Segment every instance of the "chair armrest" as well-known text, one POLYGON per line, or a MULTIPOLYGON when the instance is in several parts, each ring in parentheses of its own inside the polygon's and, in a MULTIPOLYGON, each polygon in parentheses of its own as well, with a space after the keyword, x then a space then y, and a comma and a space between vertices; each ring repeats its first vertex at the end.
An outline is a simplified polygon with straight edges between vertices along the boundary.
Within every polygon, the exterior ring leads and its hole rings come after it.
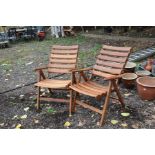
POLYGON ((105 78, 105 80, 116 80, 120 78, 123 78, 121 77, 125 74, 121 74, 119 75, 115 75, 108 78, 105 78))
POLYGON ((80 72, 92 70, 94 68, 89 68, 91 67, 88 68, 76 69, 71 70, 71 72, 80 72))
POLYGON ((38 68, 37 68, 33 71, 36 71, 43 70, 48 68, 47 65, 46 66, 42 66, 38 68))

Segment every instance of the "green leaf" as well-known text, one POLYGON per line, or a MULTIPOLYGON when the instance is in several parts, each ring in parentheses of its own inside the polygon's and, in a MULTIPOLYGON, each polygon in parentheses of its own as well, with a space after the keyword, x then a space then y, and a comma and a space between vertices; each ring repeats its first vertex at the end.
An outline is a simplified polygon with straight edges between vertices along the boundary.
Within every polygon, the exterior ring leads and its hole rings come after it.
POLYGON ((49 113, 53 113, 57 112, 53 109, 51 108, 46 111, 49 113))
POLYGON ((130 115, 130 113, 121 113, 122 116, 126 117, 130 115))
POLYGON ((114 125, 118 123, 118 121, 116 120, 111 120, 111 123, 114 125))

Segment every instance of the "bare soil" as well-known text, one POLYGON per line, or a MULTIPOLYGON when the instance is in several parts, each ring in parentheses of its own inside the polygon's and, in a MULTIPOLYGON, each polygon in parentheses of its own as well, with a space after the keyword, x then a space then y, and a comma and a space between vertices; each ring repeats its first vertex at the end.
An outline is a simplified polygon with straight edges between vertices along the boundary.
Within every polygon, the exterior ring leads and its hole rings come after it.
MULTIPOLYGON (((124 98, 126 105, 126 111, 130 113, 130 116, 124 118, 121 114, 121 107, 116 101, 112 100, 110 102, 106 122, 103 127, 99 127, 98 123, 100 118, 99 115, 89 110, 78 107, 75 113, 70 118, 68 115, 68 105, 62 103, 58 103, 42 102, 42 108, 41 112, 37 112, 35 107, 36 99, 36 90, 32 83, 36 82, 36 75, 33 69, 47 63, 50 50, 52 45, 55 44, 69 45, 70 44, 79 44, 80 48, 79 61, 78 63, 79 67, 84 66, 89 66, 95 63, 95 57, 99 50, 101 44, 108 44, 122 46, 133 46, 135 51, 139 49, 143 49, 148 47, 155 46, 155 39, 149 40, 137 40, 136 38, 130 39, 118 39, 118 40, 104 36, 103 38, 90 37, 78 38, 80 37, 70 38, 66 38, 62 40, 52 40, 47 40, 40 42, 35 41, 12 44, 10 48, 0 49, 0 118, 0 128, 14 128, 20 123, 23 129, 30 128, 49 128, 53 129, 66 128, 75 128, 73 129, 82 128, 88 129, 95 128, 113 129, 117 128, 121 129, 128 128, 155 128, 155 101, 144 101, 139 98, 136 88, 131 90, 129 89, 125 89, 123 85, 120 85, 120 89, 124 98), (68 121, 71 123, 71 127, 64 127, 64 123, 68 121), (118 123, 114 125, 111 122, 111 120, 118 120, 118 123), (20 87, 20 88, 12 91, 12 89, 20 87), (26 118, 22 118, 23 115, 26 115, 26 118), (11 92, 3 93, 8 90, 11 92), (27 86, 23 86, 26 84, 31 84, 27 86), (66 39, 68 41, 63 41, 66 39), (122 124, 126 124, 125 126, 122 124)), ((100 102, 95 101, 93 98, 82 96, 81 99, 83 100, 90 101, 98 107, 102 108, 102 104, 105 98, 100 102)), ((67 93, 61 91, 57 91, 53 93, 53 97, 69 97, 67 93)), ((61 76, 57 78, 64 78, 61 74, 61 76)), ((49 95, 46 91, 45 95, 49 95)))

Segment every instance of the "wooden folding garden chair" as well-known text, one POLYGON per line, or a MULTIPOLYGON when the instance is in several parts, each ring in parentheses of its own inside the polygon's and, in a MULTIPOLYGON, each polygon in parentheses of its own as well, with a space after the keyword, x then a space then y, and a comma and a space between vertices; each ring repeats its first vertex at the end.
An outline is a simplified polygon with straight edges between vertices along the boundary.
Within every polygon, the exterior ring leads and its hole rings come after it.
POLYGON ((40 100, 50 101, 59 102, 68 102, 69 104, 69 100, 57 98, 53 98, 41 97, 40 94, 40 89, 41 87, 46 88, 48 88, 50 93, 52 94, 52 90, 69 90, 69 86, 71 82, 71 78, 67 80, 63 80, 46 78, 44 73, 43 70, 47 70, 48 74, 49 75, 54 73, 63 74, 70 74, 71 76, 71 71, 72 69, 76 69, 78 50, 79 49, 78 45, 67 46, 53 45, 49 60, 49 64, 47 66, 35 69, 38 73, 38 82, 34 85, 38 87, 37 102, 37 108, 39 111, 40 107, 40 100))
POLYGON ((123 69, 126 64, 128 58, 131 51, 131 47, 118 47, 103 45, 99 55, 97 57, 96 64, 92 67, 94 68, 88 68, 76 70, 72 71, 72 83, 70 87, 71 88, 70 92, 71 96, 70 101, 70 114, 75 111, 75 105, 77 104, 85 108, 87 108, 100 114, 101 114, 100 126, 104 123, 105 118, 107 109, 111 95, 112 92, 116 92, 117 96, 118 96, 117 100, 119 100, 124 109, 125 105, 118 88, 117 83, 118 79, 122 77, 123 69), (82 94, 94 97, 99 100, 100 100, 102 96, 105 96, 105 101, 103 107, 103 109, 99 109, 87 103, 82 102, 76 99, 77 95, 80 95, 78 94, 82 94), (94 76, 98 76, 109 82, 108 86, 104 86, 93 81, 92 79, 94 76), (91 71, 91 77, 87 79, 86 73, 85 75, 84 71, 91 71))

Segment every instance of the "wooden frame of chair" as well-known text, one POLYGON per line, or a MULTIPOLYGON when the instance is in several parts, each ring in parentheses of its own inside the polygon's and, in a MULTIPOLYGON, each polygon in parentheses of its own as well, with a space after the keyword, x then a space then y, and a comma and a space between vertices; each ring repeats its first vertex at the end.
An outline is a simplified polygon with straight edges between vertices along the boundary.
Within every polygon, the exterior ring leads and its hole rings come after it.
POLYGON ((41 87, 46 88, 48 89, 51 94, 52 94, 52 90, 61 90, 70 91, 69 86, 71 83, 71 79, 67 80, 60 80, 50 79, 46 77, 43 71, 44 70, 45 70, 49 73, 48 74, 54 73, 59 74, 70 74, 71 76, 71 70, 77 68, 77 60, 79 47, 78 45, 66 46, 57 45, 53 45, 52 48, 52 50, 49 59, 49 63, 48 65, 43 67, 37 68, 35 70, 38 74, 38 82, 34 85, 38 87, 37 100, 37 110, 41 109, 40 108, 40 101, 42 100, 47 101, 60 102, 69 103, 69 100, 60 98, 53 98, 41 97, 40 94, 40 89, 41 87))
POLYGON ((70 109, 69 113, 75 112, 75 108, 76 104, 77 104, 85 108, 87 108, 97 113, 101 114, 100 127, 104 124, 105 119, 110 98, 114 98, 110 96, 112 92, 116 92, 117 97, 118 96, 117 100, 121 103, 123 109, 125 105, 120 93, 117 85, 118 79, 122 77, 123 73, 123 71, 132 48, 130 47, 120 47, 103 45, 103 46, 97 58, 96 63, 93 67, 94 68, 87 68, 76 70, 72 70, 72 82, 70 88, 71 88, 70 93, 70 109), (105 96, 105 101, 103 107, 103 109, 101 110, 87 103, 82 102, 78 100, 77 99, 77 94, 82 94, 94 97, 99 100, 100 100, 102 96, 105 96), (92 76, 98 76, 109 82, 109 86, 103 86, 97 83, 92 81, 92 76), (89 78, 87 78, 84 72, 86 71, 91 71, 91 75, 93 75, 89 78))

